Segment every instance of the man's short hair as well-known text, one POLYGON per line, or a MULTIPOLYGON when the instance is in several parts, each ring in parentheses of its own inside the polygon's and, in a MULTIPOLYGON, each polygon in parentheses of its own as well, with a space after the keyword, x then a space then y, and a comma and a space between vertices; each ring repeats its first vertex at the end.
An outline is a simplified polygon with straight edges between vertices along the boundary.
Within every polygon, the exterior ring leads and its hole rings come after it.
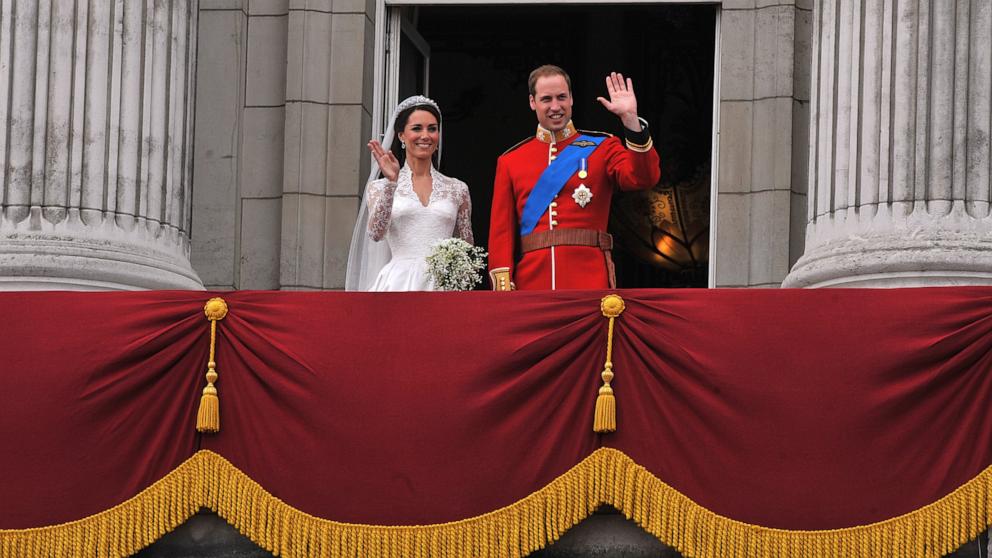
POLYGON ((536 94, 536 83, 539 78, 557 75, 562 76, 565 80, 570 94, 571 92, 571 83, 569 75, 559 66, 547 64, 534 69, 530 74, 528 80, 528 84, 529 92, 532 96, 536 94))

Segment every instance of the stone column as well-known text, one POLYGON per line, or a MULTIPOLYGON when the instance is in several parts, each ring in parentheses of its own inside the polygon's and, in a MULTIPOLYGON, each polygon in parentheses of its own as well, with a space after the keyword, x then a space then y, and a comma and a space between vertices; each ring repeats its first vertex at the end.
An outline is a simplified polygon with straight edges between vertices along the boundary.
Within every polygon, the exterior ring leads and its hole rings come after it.
POLYGON ((0 289, 202 289, 202 285, 189 264, 190 184, 193 104, 192 98, 197 0, 109 0, 96 2, 65 0, 4 0, 0 5, 0 154, 4 163, 0 170, 0 289))
POLYGON ((990 116, 992 112, 992 5, 966 0, 819 0, 814 13, 813 86, 810 138, 808 220, 805 252, 784 282, 785 287, 861 286, 888 287, 992 283, 992 218, 990 214, 990 116))

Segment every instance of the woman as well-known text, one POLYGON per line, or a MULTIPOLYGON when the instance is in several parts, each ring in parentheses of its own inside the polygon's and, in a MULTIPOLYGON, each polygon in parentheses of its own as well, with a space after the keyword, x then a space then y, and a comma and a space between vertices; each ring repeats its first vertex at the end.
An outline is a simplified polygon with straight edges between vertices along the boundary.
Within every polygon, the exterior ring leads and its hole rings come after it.
POLYGON ((373 291, 420 291, 435 290, 427 271, 426 258, 435 242, 454 236, 474 244, 471 226, 471 203, 468 189, 464 182, 442 175, 434 166, 440 158, 441 136, 441 116, 437 103, 423 96, 413 96, 401 102, 393 113, 392 122, 382 143, 373 140, 368 143, 374 162, 353 237, 346 279, 346 288, 350 290, 373 291), (393 134, 399 141, 400 150, 390 151, 393 134), (381 170, 383 178, 375 179, 381 170))

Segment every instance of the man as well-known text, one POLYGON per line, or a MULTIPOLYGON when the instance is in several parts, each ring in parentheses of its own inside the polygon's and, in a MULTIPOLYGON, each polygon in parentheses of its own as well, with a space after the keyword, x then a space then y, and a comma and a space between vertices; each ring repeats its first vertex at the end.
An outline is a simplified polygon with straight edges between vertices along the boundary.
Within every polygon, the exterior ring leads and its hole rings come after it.
POLYGON ((497 161, 489 240, 490 275, 494 290, 531 289, 599 289, 615 287, 612 257, 612 238, 606 232, 612 195, 615 188, 636 190, 652 188, 660 179, 659 157, 654 149, 645 121, 637 117, 637 104, 631 81, 614 72, 605 79, 610 100, 601 97, 597 99, 606 109, 620 118, 624 128, 625 142, 604 133, 577 131, 571 121, 573 99, 568 74, 558 66, 546 65, 534 70, 529 77, 530 105, 538 120, 537 133, 508 150, 497 161))

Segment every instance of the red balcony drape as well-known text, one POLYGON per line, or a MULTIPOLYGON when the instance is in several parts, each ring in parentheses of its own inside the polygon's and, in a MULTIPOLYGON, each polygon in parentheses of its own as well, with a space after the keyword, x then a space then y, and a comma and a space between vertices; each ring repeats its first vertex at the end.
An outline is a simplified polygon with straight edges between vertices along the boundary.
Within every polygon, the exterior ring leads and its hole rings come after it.
POLYGON ((592 432, 593 410, 606 351, 607 324, 598 307, 605 292, 417 293, 142 292, 97 294, 57 292, 0 294, 0 548, 23 548, 27 530, 82 520, 132 499, 203 449, 218 455, 285 505, 313 517, 348 524, 412 527, 460 521, 510 506, 541 490, 601 448, 615 449, 702 510, 745 525, 789 531, 841 529, 868 525, 922 510, 971 482, 973 493, 957 518, 961 538, 988 524, 992 428, 992 288, 971 287, 888 290, 621 290, 627 309, 616 322, 613 354, 618 432, 604 435, 592 432), (193 429, 208 356, 209 330, 202 306, 210 296, 223 296, 231 311, 218 327, 217 362, 221 431, 200 435, 193 429))

